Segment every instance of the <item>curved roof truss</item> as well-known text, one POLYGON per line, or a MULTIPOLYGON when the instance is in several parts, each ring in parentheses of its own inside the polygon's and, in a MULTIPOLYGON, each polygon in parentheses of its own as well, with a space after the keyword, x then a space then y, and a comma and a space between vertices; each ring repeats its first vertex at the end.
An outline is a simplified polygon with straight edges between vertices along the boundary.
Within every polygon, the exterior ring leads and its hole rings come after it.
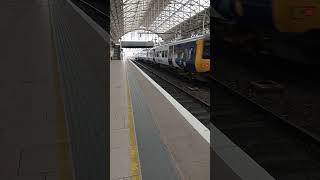
POLYGON ((119 39, 123 35, 134 30, 142 29, 156 33, 165 40, 171 39, 180 33, 180 35, 193 32, 208 26, 210 23, 210 11, 209 13, 210 0, 111 0, 111 36, 115 39, 119 39))

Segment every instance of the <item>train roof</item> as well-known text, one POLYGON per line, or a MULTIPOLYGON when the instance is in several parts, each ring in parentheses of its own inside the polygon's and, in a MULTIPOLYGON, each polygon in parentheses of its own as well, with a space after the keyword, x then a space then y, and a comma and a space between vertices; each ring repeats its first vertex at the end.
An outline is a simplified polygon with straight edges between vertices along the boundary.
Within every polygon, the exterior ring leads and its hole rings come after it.
POLYGON ((190 42, 200 39, 210 39, 210 34, 205 34, 207 35, 203 35, 189 38, 181 40, 175 41, 176 42, 171 42, 164 44, 161 45, 156 47, 151 48, 149 49, 153 49, 164 46, 173 45, 179 44, 183 43, 190 42))

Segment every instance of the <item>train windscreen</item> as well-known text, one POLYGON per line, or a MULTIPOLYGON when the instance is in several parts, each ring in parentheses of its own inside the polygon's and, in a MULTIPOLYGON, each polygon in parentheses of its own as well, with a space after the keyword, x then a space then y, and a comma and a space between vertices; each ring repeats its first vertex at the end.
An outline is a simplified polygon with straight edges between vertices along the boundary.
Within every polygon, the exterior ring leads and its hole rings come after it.
POLYGON ((203 59, 210 59, 210 40, 205 40, 204 43, 203 55, 203 59))

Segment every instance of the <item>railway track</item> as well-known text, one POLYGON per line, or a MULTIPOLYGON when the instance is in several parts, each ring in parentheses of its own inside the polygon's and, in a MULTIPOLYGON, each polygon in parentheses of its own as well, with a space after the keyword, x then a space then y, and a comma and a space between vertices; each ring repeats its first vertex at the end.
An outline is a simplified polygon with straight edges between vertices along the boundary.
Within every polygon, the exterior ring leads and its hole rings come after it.
POLYGON ((213 116, 210 123, 208 118, 210 118, 209 111, 210 106, 198 102, 196 97, 191 96, 180 87, 169 81, 171 80, 161 78, 161 74, 156 71, 138 62, 134 62, 179 102, 209 128, 212 123, 226 135, 236 144, 274 177, 278 180, 320 180, 320 141, 318 137, 288 121, 284 118, 276 114, 255 102, 216 79, 211 77, 212 81, 212 88, 213 104, 212 102, 213 116), (207 119, 200 120, 196 112, 198 108, 206 110, 207 119), (192 108, 192 105, 196 105, 196 108, 192 108))
POLYGON ((161 73, 154 70, 142 63, 137 61, 132 61, 147 74, 157 83, 163 88, 174 98, 192 114, 202 123, 206 126, 209 126, 210 122, 210 104, 202 100, 196 96, 192 94, 184 88, 169 80, 171 79, 168 78, 163 76, 161 73))
POLYGON ((107 14, 108 10, 102 7, 96 7, 100 5, 101 4, 93 4, 87 1, 83 0, 71 0, 80 8, 89 16, 98 24, 104 29, 107 30, 109 29, 109 25, 108 20, 109 16, 107 14), (104 10, 101 9, 105 9, 105 13, 104 10))
POLYGON ((318 110, 320 107, 320 87, 318 83, 319 79, 318 65, 309 65, 287 61, 283 61, 279 59, 271 59, 268 57, 254 57, 247 55, 227 55, 225 51, 215 64, 215 72, 214 77, 218 79, 225 84, 227 84, 235 90, 278 115, 285 117, 285 119, 308 131, 320 137, 320 128, 319 121, 320 115, 318 110), (265 89, 261 88, 257 90, 257 87, 252 85, 253 83, 270 80, 283 87, 277 91, 270 91, 274 85, 274 83, 271 87, 267 85, 265 89))
POLYGON ((319 138, 300 128, 273 113, 262 106, 252 101, 216 79, 212 78, 213 98, 213 124, 232 140, 236 144, 264 168, 274 177, 278 180, 307 180, 320 179, 320 160, 319 156, 320 148, 320 143, 319 138))

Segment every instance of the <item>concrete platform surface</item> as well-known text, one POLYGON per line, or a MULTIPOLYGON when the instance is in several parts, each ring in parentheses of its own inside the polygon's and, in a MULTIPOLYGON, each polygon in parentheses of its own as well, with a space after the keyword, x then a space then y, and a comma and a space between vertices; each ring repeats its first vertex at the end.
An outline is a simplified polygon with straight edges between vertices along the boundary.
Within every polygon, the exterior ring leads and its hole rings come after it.
POLYGON ((0 23, 0 55, 1 59, 0 64, 0 179, 50 179, 69 180, 74 178, 78 180, 85 179, 102 179, 107 177, 108 157, 107 143, 109 139, 107 132, 108 97, 105 91, 109 83, 106 74, 108 70, 108 63, 106 63, 106 37, 102 36, 101 29, 93 27, 94 23, 88 21, 70 1, 60 0, 32 0, 28 1, 4 0, 0 2, 0 20, 4 23, 0 23))
POLYGON ((142 177, 147 177, 147 179, 183 179, 187 180, 191 179, 204 180, 210 179, 210 144, 208 141, 210 134, 205 135, 201 133, 209 133, 208 129, 202 132, 206 128, 181 106, 178 106, 176 101, 160 87, 154 84, 139 68, 129 61, 127 64, 128 77, 131 91, 134 97, 132 99, 135 118, 135 122, 139 152, 141 161, 142 177), (155 172, 156 166, 163 171, 159 177, 151 176, 159 173, 155 172), (144 164, 147 164, 155 169, 148 168, 148 172, 144 173, 144 164), (168 177, 164 177, 165 172, 167 171, 168 177))
POLYGON ((126 66, 124 61, 115 61, 111 61, 110 64, 110 180, 136 179, 140 179, 140 172, 138 154, 135 142, 136 139, 132 121, 134 120, 129 118, 132 117, 132 113, 130 110, 131 102, 128 93, 127 81, 126 72, 126 66))
POLYGON ((68 141, 63 116, 63 108, 59 102, 60 100, 57 88, 57 74, 55 53, 51 36, 51 32, 49 16, 48 0, 27 1, 9 0, 2 0, 0 3, 0 19, 2 23, 0 25, 0 55, 1 59, 0 64, 0 179, 31 179, 38 180, 49 179, 52 177, 67 178, 71 178, 70 163, 70 158, 67 154, 68 141), (68 175, 64 174, 66 171, 68 171, 68 175))

